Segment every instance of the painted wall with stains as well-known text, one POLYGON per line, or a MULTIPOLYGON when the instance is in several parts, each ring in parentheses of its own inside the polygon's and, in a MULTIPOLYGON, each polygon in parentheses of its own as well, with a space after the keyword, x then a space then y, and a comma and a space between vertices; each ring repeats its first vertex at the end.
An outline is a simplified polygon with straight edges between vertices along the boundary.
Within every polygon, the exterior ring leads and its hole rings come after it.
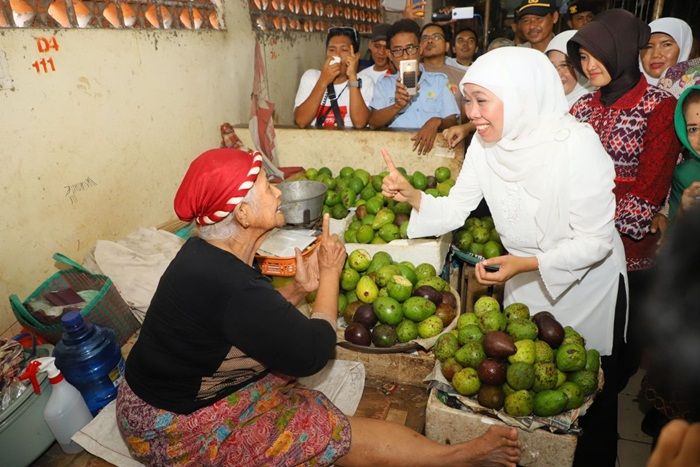
MULTIPOLYGON (((247 123, 252 85, 254 38, 246 1, 234 0, 225 3, 226 31, 24 30, 0 30, 0 204, 5 212, 0 221, 0 335, 13 333, 17 328, 6 297, 15 292, 23 299, 56 269, 50 255, 58 251, 80 261, 99 239, 118 239, 141 226, 155 226, 173 218, 172 197, 190 160, 205 149, 219 145, 219 126, 222 122, 247 123)), ((277 123, 291 124, 293 101, 299 76, 306 68, 317 67, 323 56, 322 36, 297 34, 264 39, 270 96, 277 104, 277 123)))

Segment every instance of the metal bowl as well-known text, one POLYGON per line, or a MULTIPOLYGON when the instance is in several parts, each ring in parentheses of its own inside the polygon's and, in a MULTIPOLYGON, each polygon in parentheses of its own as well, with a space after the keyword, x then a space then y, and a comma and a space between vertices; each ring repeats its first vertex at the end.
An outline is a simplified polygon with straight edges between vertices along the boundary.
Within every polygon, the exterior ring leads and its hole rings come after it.
POLYGON ((278 185, 282 193, 282 203, 280 208, 284 214, 286 223, 298 225, 305 224, 309 224, 321 217, 327 186, 320 182, 314 181, 302 180, 300 181, 284 182, 278 185))

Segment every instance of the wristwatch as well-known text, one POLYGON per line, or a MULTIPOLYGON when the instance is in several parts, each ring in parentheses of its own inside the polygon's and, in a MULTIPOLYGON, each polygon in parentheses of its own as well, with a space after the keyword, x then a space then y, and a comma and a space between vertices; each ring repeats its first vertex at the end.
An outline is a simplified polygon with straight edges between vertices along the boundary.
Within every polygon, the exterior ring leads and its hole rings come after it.
POLYGON ((348 80, 348 86, 352 88, 357 88, 361 89, 362 87, 362 80, 363 79, 359 78, 356 80, 348 80))

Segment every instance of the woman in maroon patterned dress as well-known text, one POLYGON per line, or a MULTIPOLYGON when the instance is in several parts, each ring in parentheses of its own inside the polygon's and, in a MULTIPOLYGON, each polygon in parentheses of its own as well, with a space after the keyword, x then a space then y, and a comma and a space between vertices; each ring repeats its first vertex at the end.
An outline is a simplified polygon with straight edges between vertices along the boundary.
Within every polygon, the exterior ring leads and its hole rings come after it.
POLYGON ((120 385, 117 406, 117 423, 133 457, 147 465, 234 466, 263 465, 454 465, 515 466, 520 454, 516 428, 492 427, 486 434, 469 442, 450 445, 436 443, 400 424, 344 415, 323 393, 296 385, 295 377, 310 375, 322 369, 335 352, 339 278, 346 257, 344 245, 328 231, 328 216, 324 218, 320 246, 307 262, 298 252, 296 281, 277 290, 252 266, 255 252, 269 231, 284 224, 279 190, 267 182, 260 154, 225 148, 205 152, 192 163, 176 195, 175 209, 180 219, 198 222, 198 237, 189 238, 163 274, 150 305, 139 337, 126 362, 125 382, 120 385), (294 307, 310 290, 318 290, 310 320, 294 307))
POLYGON ((649 270, 653 267, 658 238, 650 229, 653 216, 663 205, 668 194, 673 170, 680 151, 680 145, 674 133, 673 116, 676 100, 671 94, 647 83, 639 68, 639 50, 647 44, 650 33, 649 26, 625 10, 613 9, 599 15, 579 31, 568 43, 568 52, 577 69, 588 77, 592 85, 600 88, 597 92, 584 96, 572 107, 571 112, 578 120, 589 123, 598 134, 603 145, 615 163, 616 175, 616 226, 622 237, 627 259, 629 304, 627 345, 620 381, 625 382, 637 369, 639 362, 640 330, 636 328, 636 317, 649 282, 649 270))

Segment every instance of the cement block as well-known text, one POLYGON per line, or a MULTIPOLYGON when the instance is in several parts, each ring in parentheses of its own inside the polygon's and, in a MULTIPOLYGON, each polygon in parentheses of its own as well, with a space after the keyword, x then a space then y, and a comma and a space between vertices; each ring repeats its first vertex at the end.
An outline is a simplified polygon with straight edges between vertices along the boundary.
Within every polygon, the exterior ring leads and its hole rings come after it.
MULTIPOLYGON (((432 389, 427 402, 425 434, 429 438, 439 442, 453 444, 470 440, 482 435, 492 425, 505 425, 502 421, 480 415, 451 408, 442 403, 436 396, 436 389, 432 389)), ((518 429, 519 440, 522 444, 522 456, 519 465, 525 467, 568 467, 572 465, 578 436, 565 434, 556 434, 544 429, 538 429, 532 432, 518 429)))

